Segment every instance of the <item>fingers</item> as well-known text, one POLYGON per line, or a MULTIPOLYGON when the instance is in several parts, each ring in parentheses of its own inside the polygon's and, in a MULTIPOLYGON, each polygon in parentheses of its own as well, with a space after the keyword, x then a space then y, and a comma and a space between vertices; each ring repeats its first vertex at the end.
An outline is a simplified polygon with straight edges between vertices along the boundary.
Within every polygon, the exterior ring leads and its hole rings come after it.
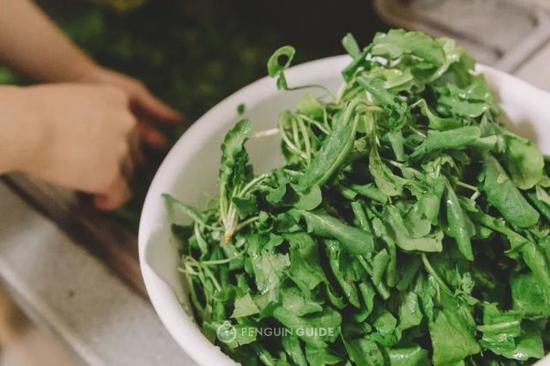
POLYGON ((136 128, 128 135, 128 148, 129 153, 123 161, 121 166, 127 180, 131 180, 130 179, 133 173, 135 167, 144 163, 145 159, 142 149, 140 133, 136 124, 136 128))
POLYGON ((101 210, 113 210, 123 205, 130 197, 130 191, 127 183, 125 179, 122 174, 119 174, 112 184, 107 189, 106 193, 96 195, 94 199, 94 206, 101 210))
POLYGON ((176 123, 182 120, 181 114, 151 94, 148 89, 144 87, 141 87, 134 93, 132 102, 133 102, 135 108, 156 120, 161 122, 176 123))
POLYGON ((148 125, 144 122, 138 122, 137 126, 137 130, 143 142, 155 149, 163 149, 167 147, 168 141, 166 136, 153 127, 148 125))
POLYGON ((130 190, 128 186, 128 180, 131 178, 135 165, 143 162, 143 158, 140 144, 140 140, 152 147, 158 149, 166 148, 167 140, 166 136, 153 127, 142 121, 136 122, 135 118, 141 115, 156 121, 175 123, 181 121, 181 115, 176 111, 165 104, 154 96, 141 84, 135 84, 129 94, 130 107, 134 113, 134 118, 128 118, 128 122, 123 125, 128 132, 127 150, 122 155, 121 163, 115 177, 108 186, 94 197, 94 206, 99 209, 104 210, 113 210, 123 205, 130 198, 130 190))
POLYGON ((113 210, 120 207, 130 198, 131 194, 128 184, 132 176, 136 164, 141 163, 143 159, 140 146, 140 139, 137 129, 132 129, 128 134, 126 144, 121 155, 122 157, 117 169, 115 169, 116 173, 110 184, 107 185, 105 190, 101 193, 96 195, 94 199, 94 206, 101 210, 113 210))

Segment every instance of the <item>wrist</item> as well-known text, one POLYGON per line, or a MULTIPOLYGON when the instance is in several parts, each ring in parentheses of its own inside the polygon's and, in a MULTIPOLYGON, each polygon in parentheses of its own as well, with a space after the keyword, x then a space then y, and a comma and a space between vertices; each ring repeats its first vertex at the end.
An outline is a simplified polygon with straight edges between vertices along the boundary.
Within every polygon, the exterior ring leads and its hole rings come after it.
POLYGON ((7 87, 0 87, 0 128, 2 132, 0 135, 0 174, 15 171, 30 172, 34 161, 41 155, 41 151, 44 144, 45 129, 39 118, 40 114, 33 100, 35 99, 31 94, 32 87, 20 87, 11 86, 7 87))
POLYGON ((83 56, 78 60, 61 70, 58 68, 55 70, 49 70, 49 74, 52 74, 47 78, 38 78, 44 82, 63 83, 91 83, 95 82, 94 80, 100 72, 101 67, 92 60, 85 56, 83 56))
POLYGON ((109 71, 105 68, 97 64, 90 64, 84 67, 83 67, 77 80, 77 82, 90 83, 102 83, 104 82, 109 71))

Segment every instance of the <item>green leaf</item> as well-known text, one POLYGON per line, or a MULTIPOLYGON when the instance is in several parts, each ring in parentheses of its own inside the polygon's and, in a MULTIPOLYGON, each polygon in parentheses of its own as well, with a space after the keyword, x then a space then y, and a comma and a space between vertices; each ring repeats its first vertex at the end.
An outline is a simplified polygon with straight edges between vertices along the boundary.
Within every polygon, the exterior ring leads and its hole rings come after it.
POLYGON ((232 324, 228 321, 223 322, 213 322, 207 325, 207 327, 213 329, 219 341, 225 344, 232 349, 255 342, 257 332, 254 326, 243 324, 232 324))
POLYGON ((514 185, 498 161, 492 156, 488 154, 484 156, 484 164, 481 178, 483 182, 481 188, 486 196, 488 201, 497 209, 508 222, 519 227, 528 227, 537 223, 539 219, 539 214, 525 199, 514 185))
POLYGON ((550 207, 550 194, 548 194, 546 190, 541 186, 536 186, 536 196, 538 199, 539 200, 544 203, 550 207))
POLYGON ((235 187, 244 182, 248 181, 251 176, 251 168, 249 164, 248 157, 244 145, 248 139, 251 132, 252 126, 251 122, 246 119, 241 119, 225 136, 224 141, 221 147, 222 153, 219 183, 223 193, 230 190, 229 188, 235 187), (224 184, 229 187, 223 187, 224 184))
POLYGON ((251 132, 251 123, 248 119, 243 119, 236 124, 226 135, 223 143, 221 147, 222 152, 220 172, 218 181, 219 187, 219 200, 220 214, 225 230, 224 241, 227 242, 231 239, 238 224, 238 210, 234 204, 233 199, 240 196, 240 192, 253 177, 252 167, 249 162, 249 158, 244 146, 251 132))
POLYGON ((545 285, 536 279, 536 277, 532 274, 517 274, 511 277, 511 289, 513 304, 513 308, 530 318, 550 317, 550 289, 545 285))
POLYGON ((319 348, 325 347, 327 343, 333 342, 340 335, 340 327, 342 320, 340 313, 330 307, 325 307, 322 312, 311 314, 306 317, 302 317, 288 311, 284 307, 278 306, 273 312, 273 317, 290 330, 308 345, 319 348))
POLYGON ((398 130, 390 132, 386 135, 390 143, 395 156, 396 161, 404 161, 405 159, 404 144, 404 138, 401 130, 398 130))
POLYGON ((383 249, 375 255, 372 261, 373 271, 371 280, 372 279, 373 283, 377 286, 381 283, 383 276, 387 268, 388 264, 390 260, 390 256, 387 250, 383 249))
POLYGON ((459 149, 464 149, 470 146, 481 137, 481 131, 479 127, 475 126, 467 126, 459 128, 447 130, 442 132, 438 131, 429 131, 427 137, 421 145, 414 150, 410 157, 414 159, 429 153, 445 150, 459 149))
POLYGON ((435 320, 429 324, 430 336, 432 340, 433 352, 432 360, 435 366, 448 364, 464 360, 466 357, 480 352, 480 347, 470 329, 458 315, 452 312, 442 310, 435 316, 435 320))
POLYGON ((418 295, 413 291, 411 290, 404 293, 401 293, 400 296, 401 301, 399 309, 399 327, 402 331, 416 326, 420 324, 423 318, 423 316, 420 308, 418 295))
POLYGON ((375 290, 372 285, 367 282, 361 282, 359 285, 359 289, 363 302, 363 307, 358 317, 363 320, 367 318, 372 312, 374 308, 374 298, 376 294, 375 290))
POLYGON ((262 250, 252 257, 252 264, 255 277, 256 286, 261 294, 266 294, 271 301, 275 301, 279 295, 279 288, 285 275, 285 270, 290 266, 290 262, 288 254, 282 254, 265 251, 262 250))
POLYGON ((388 201, 388 196, 385 194, 372 183, 361 185, 354 184, 350 186, 351 189, 361 195, 369 198, 384 204, 388 201))
POLYGON ((377 317, 373 324, 375 328, 383 337, 392 334, 396 328, 397 324, 397 320, 389 311, 384 311, 381 315, 377 317))
POLYGON ((288 240, 290 247, 290 260, 291 262, 289 276, 296 285, 307 295, 320 284, 324 283, 326 288, 327 294, 331 303, 335 306, 340 308, 344 306, 341 301, 335 293, 321 265, 319 251, 317 245, 309 235, 305 233, 297 233, 293 234, 286 234, 284 239, 288 240))
POLYGON ((296 284, 303 289, 312 290, 322 282, 328 282, 321 266, 319 254, 317 245, 310 236, 304 233, 297 233, 295 234, 289 234, 285 235, 285 239, 287 239, 290 245, 290 276, 296 284))
POLYGON ((401 29, 393 29, 386 33, 378 33, 373 40, 372 54, 378 56, 383 56, 392 59, 396 59, 408 54, 413 55, 436 66, 443 64, 445 61, 445 54, 442 47, 435 42, 431 38, 420 32, 408 32, 401 29))
POLYGON ((375 181, 376 185, 385 195, 390 196, 394 196, 401 195, 404 183, 403 179, 395 175, 382 161, 376 149, 371 149, 369 157, 369 171, 372 175, 375 181))
POLYGON ((545 202, 550 200, 550 197, 546 197, 547 195, 545 191, 541 189, 538 185, 536 188, 536 192, 527 192, 527 197, 538 211, 550 222, 550 205, 545 202), (545 193, 539 193, 543 191, 545 193))
POLYGON ((341 268, 342 266, 340 246, 338 242, 333 240, 326 240, 325 243, 327 249, 327 253, 329 260, 329 264, 333 274, 345 295, 350 303, 357 308, 360 307, 358 291, 356 285, 346 277, 343 269, 341 268))
POLYGON ((519 312, 511 311, 501 312, 495 303, 488 303, 483 305, 483 325, 476 327, 483 335, 480 344, 484 349, 492 351, 496 354, 503 355, 512 352, 516 347, 516 339, 521 335, 521 316, 519 312))
POLYGON ((236 299, 235 300, 234 308, 233 312, 231 316, 233 318, 238 318, 245 317, 259 313, 259 310, 249 293, 246 293, 245 295, 236 299))
POLYGON ((205 216, 197 209, 189 205, 186 205, 176 198, 169 194, 166 193, 162 195, 165 199, 166 203, 171 210, 179 210, 189 217, 195 222, 204 226, 208 225, 207 224, 205 216))
POLYGON ((395 348, 388 350, 388 354, 391 366, 429 366, 430 364, 428 357, 428 352, 420 346, 409 346, 407 347, 395 348))
POLYGON ((308 192, 304 193, 298 192, 299 197, 298 201, 294 206, 299 209, 309 211, 314 209, 320 205, 322 201, 322 194, 321 189, 317 186, 312 186, 308 192))
POLYGON ((446 199, 447 215, 447 220, 450 235, 455 239, 459 250, 466 259, 473 261, 474 258, 471 245, 471 239, 475 233, 475 228, 468 216, 461 206, 457 196, 450 184, 447 184, 447 195, 446 199))
POLYGON ((256 198, 254 195, 249 194, 243 197, 232 197, 232 203, 235 205, 239 212, 240 217, 244 218, 257 211, 258 209, 256 198))
POLYGON ((550 266, 544 253, 543 249, 533 242, 529 241, 522 246, 520 250, 521 250, 522 257, 525 262, 539 282, 550 289, 550 266))
POLYGON ((341 357, 332 352, 328 349, 324 347, 317 347, 306 345, 305 349, 306 351, 306 357, 310 365, 317 365, 322 366, 331 365, 335 365, 343 361, 341 357))
POLYGON ((470 84, 465 89, 453 84, 448 84, 443 87, 436 87, 435 90, 438 95, 437 100, 441 109, 447 110, 449 114, 455 115, 464 118, 476 118, 489 111, 493 100, 491 92, 487 84, 484 80, 482 76, 477 76, 472 79, 470 84))
POLYGON ((428 120, 429 128, 442 131, 456 129, 462 127, 462 121, 457 118, 445 118, 437 116, 434 112, 431 111, 425 99, 421 99, 416 103, 411 106, 412 107, 418 106, 421 112, 428 120))
POLYGON ((529 324, 523 331, 517 341, 517 346, 512 350, 508 352, 503 352, 502 355, 510 359, 522 361, 526 361, 532 358, 536 359, 540 359, 544 357, 545 353, 540 330, 535 326, 529 324))
POLYGON ((351 360, 358 366, 382 366, 386 365, 386 359, 380 347, 372 340, 366 337, 344 342, 344 344, 351 360))
POLYGON ((287 191, 287 186, 289 182, 285 174, 280 171, 275 171, 269 178, 270 184, 268 188, 264 188, 264 192, 267 192, 266 196, 266 200, 270 203, 274 205, 280 203, 283 199, 287 191))
POLYGON ((506 149, 504 153, 505 159, 505 167, 509 173, 514 184, 521 189, 529 189, 535 186, 544 176, 544 164, 543 155, 533 142, 507 132, 504 136, 504 140, 506 145, 506 149))
POLYGON ((299 112, 305 114, 314 118, 322 117, 324 111, 324 107, 322 103, 318 101, 315 97, 310 94, 306 94, 298 103, 297 108, 299 112))
POLYGON ((351 33, 347 33, 342 40, 342 44, 347 53, 354 59, 357 59, 361 57, 361 51, 354 37, 351 33))
POLYGON ((299 338, 293 335, 283 336, 282 340, 282 344, 285 351, 294 363, 298 366, 308 366, 305 354, 300 344, 299 338))
POLYGON ((319 312, 323 310, 323 308, 320 304, 309 298, 304 297, 303 293, 300 292, 298 288, 295 287, 283 288, 281 292, 281 297, 282 305, 286 310, 298 316, 303 316, 312 313, 319 312))
POLYGON ((309 231, 319 236, 327 238, 332 238, 338 240, 344 247, 349 252, 354 254, 367 255, 373 252, 374 248, 374 239, 371 233, 361 229, 348 225, 333 217, 323 213, 317 213, 299 210, 295 212, 300 215, 306 220, 309 231))
POLYGON ((356 81, 366 90, 383 106, 389 108, 393 108, 400 109, 398 102, 396 102, 394 95, 388 91, 385 87, 385 81, 379 77, 375 77, 367 78, 363 76, 359 76, 356 81))
POLYGON ((358 120, 355 110, 362 101, 353 101, 345 110, 336 121, 334 126, 327 139, 315 155, 313 159, 300 178, 299 183, 300 190, 307 191, 312 187, 316 185, 321 186, 336 172, 351 150, 354 141, 358 120))
POLYGON ((442 232, 437 232, 432 235, 420 238, 413 238, 408 227, 405 224, 397 208, 390 206, 386 207, 388 214, 388 220, 395 234, 397 245, 402 249, 408 251, 438 252, 442 251, 442 232))

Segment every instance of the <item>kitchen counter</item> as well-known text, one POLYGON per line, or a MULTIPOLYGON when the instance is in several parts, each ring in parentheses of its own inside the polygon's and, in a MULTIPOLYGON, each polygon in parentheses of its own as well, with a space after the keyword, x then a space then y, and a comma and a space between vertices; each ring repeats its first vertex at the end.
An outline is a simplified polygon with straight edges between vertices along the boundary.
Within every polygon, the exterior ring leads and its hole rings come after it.
POLYGON ((103 263, 74 242, 52 222, 33 209, 2 183, 0 191, 0 281, 21 308, 37 325, 45 328, 61 340, 83 365, 129 365, 136 366, 164 365, 195 365, 190 359, 176 344, 162 325, 150 304, 130 288, 103 263))

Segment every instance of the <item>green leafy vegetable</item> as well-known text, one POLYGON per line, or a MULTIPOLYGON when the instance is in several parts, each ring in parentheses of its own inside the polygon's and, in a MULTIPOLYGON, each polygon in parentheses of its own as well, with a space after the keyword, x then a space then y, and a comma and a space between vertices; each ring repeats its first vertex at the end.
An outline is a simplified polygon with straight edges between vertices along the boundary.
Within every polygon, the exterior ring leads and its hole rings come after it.
POLYGON ((304 217, 307 223, 309 230, 315 234, 322 237, 333 238, 339 241, 351 253, 367 255, 372 253, 374 249, 374 240, 371 233, 356 227, 350 226, 335 218, 325 214, 302 211, 296 211, 296 213, 304 217))
POLYGON ((433 361, 434 365, 443 365, 461 361, 469 356, 480 352, 480 347, 473 334, 463 320, 459 315, 442 309, 436 316, 434 321, 430 323, 430 334, 432 339, 433 353, 433 361))
POLYGON ((483 184, 481 188, 486 196, 489 203, 496 207, 505 219, 512 224, 521 227, 528 227, 536 224, 539 220, 539 214, 527 201, 522 195, 520 191, 516 188, 505 171, 496 159, 490 155, 486 155, 484 159, 484 169, 482 173, 483 184))
POLYGON ((538 149, 533 142, 509 133, 504 136, 506 146, 505 157, 506 166, 511 176, 512 180, 517 187, 521 189, 529 189, 534 187, 544 176, 544 162, 542 153, 538 149))
MULTIPOLYGON (((305 95, 294 110, 284 111, 278 124, 284 162, 278 169, 255 176, 245 146, 252 129, 251 121, 241 120, 227 133, 222 148, 219 197, 201 211, 166 196, 167 205, 173 215, 173 234, 182 243, 180 264, 198 322, 206 336, 243 365, 368 365, 413 366, 484 365, 499 366, 533 362, 543 357, 550 344, 550 205, 548 163, 534 144, 505 130, 498 122, 498 107, 483 77, 475 74, 473 60, 450 39, 433 39, 421 33, 393 30, 376 36, 371 44, 362 49, 350 34, 342 42, 353 60, 343 72, 345 83, 337 97, 305 95), (192 226, 183 226, 177 215, 182 214, 193 220, 192 226)), ((267 66, 279 89, 297 90, 288 86, 284 75, 295 53, 288 45, 276 51, 267 66)))

